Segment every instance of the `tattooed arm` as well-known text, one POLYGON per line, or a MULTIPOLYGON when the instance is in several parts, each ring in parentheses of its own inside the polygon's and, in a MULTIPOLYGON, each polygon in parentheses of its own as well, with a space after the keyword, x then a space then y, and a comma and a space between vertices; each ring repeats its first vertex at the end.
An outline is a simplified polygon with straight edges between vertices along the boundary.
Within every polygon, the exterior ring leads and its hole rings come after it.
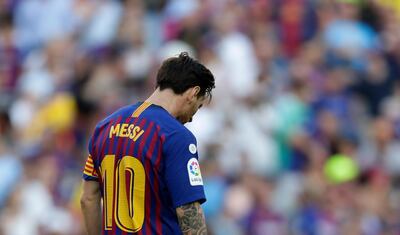
POLYGON ((181 229, 184 235, 207 235, 207 231, 205 219, 202 208, 201 207, 199 203, 200 202, 194 202, 182 206, 177 208, 176 210, 179 223, 181 229))

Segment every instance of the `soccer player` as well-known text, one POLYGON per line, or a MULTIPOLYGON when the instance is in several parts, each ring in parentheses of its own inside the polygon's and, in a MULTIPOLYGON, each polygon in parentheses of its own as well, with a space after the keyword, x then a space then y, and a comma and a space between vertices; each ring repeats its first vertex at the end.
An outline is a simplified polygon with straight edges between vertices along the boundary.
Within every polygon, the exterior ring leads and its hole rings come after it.
POLYGON ((183 124, 191 121, 193 116, 202 105, 211 98, 211 90, 215 87, 213 74, 204 66, 183 52, 177 57, 173 57, 164 61, 158 72, 156 90, 146 101, 121 108, 97 124, 88 146, 89 153, 83 173, 83 192, 81 198, 81 205, 88 235, 111 234, 141 234, 146 235, 165 234, 207 234, 204 214, 200 205, 206 200, 203 189, 203 184, 198 161, 197 143, 195 137, 183 124), (101 207, 103 212, 101 216, 101 207))

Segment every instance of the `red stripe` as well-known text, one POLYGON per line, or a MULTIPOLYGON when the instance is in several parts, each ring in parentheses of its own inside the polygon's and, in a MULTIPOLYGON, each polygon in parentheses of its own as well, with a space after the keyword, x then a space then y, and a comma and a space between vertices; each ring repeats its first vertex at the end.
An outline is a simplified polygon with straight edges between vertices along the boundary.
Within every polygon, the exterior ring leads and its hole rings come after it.
MULTIPOLYGON (((123 138, 125 139, 124 142, 124 143, 121 154, 124 155, 130 155, 126 153, 125 150, 129 142, 128 140, 130 140, 129 137, 127 138, 123 138)), ((131 119, 130 121, 131 117, 129 117, 128 119, 127 117, 126 123, 130 123, 131 119)), ((121 157, 123 157, 122 155, 121 157)))
MULTIPOLYGON (((122 151, 126 148, 121 149, 121 146, 123 142, 125 146, 125 142, 126 143, 128 138, 120 137, 119 138, 117 143, 117 147, 116 150, 114 154, 116 155, 115 161, 117 161, 121 159, 123 157, 124 151, 122 151), (118 156, 119 154, 119 158, 118 156)), ((127 123, 130 118, 129 116, 123 123, 127 123)))
MULTIPOLYGON (((162 151, 163 145, 165 141, 165 135, 161 135, 161 141, 159 146, 159 150, 157 160, 155 162, 155 167, 158 171, 159 167, 161 161, 162 155, 162 151)), ((157 125, 158 131, 160 131, 160 127, 158 126, 157 125)))
POLYGON ((89 170, 85 168, 84 172, 86 172, 92 174, 93 173, 93 169, 91 170, 89 170))
MULTIPOLYGON (((160 181, 158 174, 159 165, 161 161, 163 144, 165 139, 165 135, 161 135, 161 140, 158 147, 158 151, 157 158, 155 162, 154 173, 154 190, 156 195, 160 195, 159 192, 159 179, 160 181)), ((156 197, 156 216, 155 214, 156 222, 156 234, 163 234, 162 228, 161 213, 161 206, 162 208, 161 202, 159 197, 156 197)), ((157 125, 157 129, 158 133, 160 131, 160 127, 158 126, 157 125)))
MULTIPOLYGON (((155 196, 154 198, 156 202, 159 201, 159 198, 157 197, 158 193, 158 179, 156 176, 156 171, 153 169, 151 169, 150 160, 148 162, 147 160, 145 166, 146 172, 149 172, 153 170, 154 175, 153 182, 154 186, 154 190, 153 195, 155 196)), ((155 146, 158 140, 159 133, 159 129, 158 126, 156 131, 155 131, 151 141, 149 149, 147 153, 148 159, 151 158, 154 152, 155 146)), ((153 235, 154 234, 162 234, 157 231, 158 232, 154 233, 154 231, 151 231, 153 235)), ((156 213, 156 226, 157 224, 157 220, 160 218, 157 218, 157 212, 156 213)), ((157 211, 159 205, 154 205, 157 211)), ((149 205, 148 209, 149 209, 150 212, 150 207, 152 205, 149 205)))
POLYGON ((151 140, 149 148, 146 155, 144 156, 148 156, 146 157, 151 158, 153 154, 155 146, 155 145, 157 142, 158 133, 158 129, 157 127, 157 131, 155 131, 151 140))
POLYGON ((94 172, 93 166, 92 168, 85 167, 85 171, 92 173, 94 172))
POLYGON ((90 171, 93 170, 93 166, 90 166, 86 164, 85 166, 85 170, 86 169, 90 171))
POLYGON ((145 218, 149 218, 145 220, 145 223, 146 233, 151 234, 153 233, 149 232, 151 228, 150 219, 151 194, 149 181, 148 171, 146 168, 147 161, 146 157, 142 155, 143 149, 154 124, 152 121, 147 128, 145 132, 143 138, 140 143, 138 153, 138 158, 141 158, 142 163, 144 163, 146 171, 146 175, 145 204, 145 218))
POLYGON ((92 170, 94 169, 94 166, 92 165, 86 164, 85 167, 85 169, 92 170))
POLYGON ((94 177, 96 176, 92 176, 94 175, 90 172, 84 171, 84 175, 85 174, 89 176, 94 177))
POLYGON ((141 141, 139 146, 138 157, 140 157, 144 160, 142 155, 143 149, 149 135, 154 124, 152 121, 146 129, 142 140, 141 141))
MULTIPOLYGON (((146 119, 142 119, 140 123, 139 122, 139 126, 141 127, 142 130, 146 122, 146 119)), ((131 145, 129 151, 130 154, 132 155, 135 153, 133 152, 134 150, 135 143, 131 145)), ((136 233, 139 235, 143 235, 143 227, 141 230, 136 233)), ((147 219, 146 221, 147 216, 145 214, 145 219, 144 223, 146 223, 147 219)), ((148 186, 149 185, 146 185, 146 189, 148 186)), ((139 160, 138 156, 134 156, 137 157, 139 160)), ((146 196, 145 194, 145 198, 146 200, 146 196)), ((138 120, 137 118, 136 120, 138 120)))
POLYGON ((84 170, 83 174, 84 173, 90 176, 93 176, 93 171, 85 170, 84 170))
MULTIPOLYGON (((128 153, 132 156, 136 157, 138 156, 134 156, 134 152, 133 152, 135 144, 134 142, 133 144, 131 144, 130 148, 128 153)), ((145 119, 144 119, 142 119, 140 123, 139 122, 139 126, 141 127, 142 130, 144 125, 145 125, 146 121, 145 119)), ((134 124, 135 126, 137 121, 138 120, 140 119, 138 119, 139 118, 135 119, 134 124)))

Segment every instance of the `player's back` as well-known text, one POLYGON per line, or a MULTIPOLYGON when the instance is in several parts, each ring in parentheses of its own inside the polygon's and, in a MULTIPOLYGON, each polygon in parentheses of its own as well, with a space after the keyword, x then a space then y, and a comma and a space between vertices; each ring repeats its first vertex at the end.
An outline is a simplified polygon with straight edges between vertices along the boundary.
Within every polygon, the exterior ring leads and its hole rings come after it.
POLYGON ((184 173, 189 176, 182 180, 180 170, 186 171, 187 164, 197 164, 197 151, 191 150, 187 147, 196 144, 194 136, 162 107, 148 103, 138 103, 120 109, 99 123, 89 143, 89 149, 90 155, 87 162, 84 173, 85 180, 99 180, 102 189, 103 205, 103 224, 104 234, 181 234, 175 212, 175 208, 186 203, 197 200, 205 201, 202 184, 190 182, 194 180, 201 181, 201 176, 190 176, 190 172, 184 173), (181 153, 180 142, 184 143, 189 154, 187 162, 182 158, 178 158, 188 153, 181 153), (186 184, 190 184, 195 189, 184 192, 179 188, 186 184), (179 164, 181 160, 186 162, 179 164))

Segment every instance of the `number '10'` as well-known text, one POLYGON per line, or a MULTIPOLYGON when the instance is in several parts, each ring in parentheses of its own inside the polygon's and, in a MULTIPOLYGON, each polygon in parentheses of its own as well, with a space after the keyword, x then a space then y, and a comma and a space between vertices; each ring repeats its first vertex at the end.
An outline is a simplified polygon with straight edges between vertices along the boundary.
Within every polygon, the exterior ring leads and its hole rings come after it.
POLYGON ((103 208, 104 212, 104 221, 105 230, 112 230, 113 218, 117 226, 124 231, 133 233, 139 231, 142 227, 144 219, 145 191, 145 172, 142 163, 137 159, 131 156, 125 156, 117 162, 117 166, 115 169, 115 155, 106 155, 102 161, 100 166, 104 189, 104 204, 103 208))

